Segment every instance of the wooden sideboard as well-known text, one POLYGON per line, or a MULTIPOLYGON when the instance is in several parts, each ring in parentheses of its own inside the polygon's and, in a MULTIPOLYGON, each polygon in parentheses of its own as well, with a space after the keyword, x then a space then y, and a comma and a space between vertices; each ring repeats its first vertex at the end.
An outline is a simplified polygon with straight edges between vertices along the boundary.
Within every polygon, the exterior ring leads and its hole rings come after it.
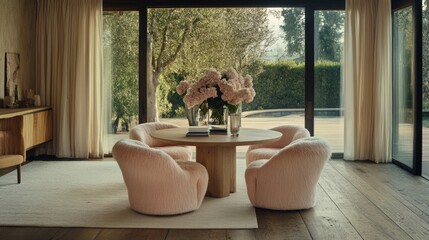
MULTIPOLYGON (((0 108, 0 129, 5 128, 12 125, 23 125, 18 127, 22 130, 22 135, 24 142, 24 146, 25 150, 28 150, 43 143, 47 142, 52 140, 53 136, 52 109, 49 107, 34 107, 32 108, 14 108, 10 109, 6 108, 0 108)), ((25 156, 25 153, 22 154, 25 156)))

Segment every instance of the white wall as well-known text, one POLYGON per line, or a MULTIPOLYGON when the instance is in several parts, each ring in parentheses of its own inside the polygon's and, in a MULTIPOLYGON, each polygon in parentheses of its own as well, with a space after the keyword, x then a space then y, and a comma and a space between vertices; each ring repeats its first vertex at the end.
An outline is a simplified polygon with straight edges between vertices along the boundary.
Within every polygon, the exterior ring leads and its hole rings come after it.
POLYGON ((5 52, 16 52, 20 54, 20 62, 19 79, 18 84, 23 91, 30 88, 35 90, 35 49, 36 43, 35 43, 37 0, 0 0, 0 99, 3 99, 5 88, 5 52))

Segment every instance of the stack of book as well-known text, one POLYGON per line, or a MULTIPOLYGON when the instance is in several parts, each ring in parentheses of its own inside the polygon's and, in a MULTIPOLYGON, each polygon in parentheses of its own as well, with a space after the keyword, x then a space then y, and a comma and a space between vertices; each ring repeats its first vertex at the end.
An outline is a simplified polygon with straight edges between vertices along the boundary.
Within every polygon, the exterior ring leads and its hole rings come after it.
POLYGON ((210 125, 209 130, 211 135, 212 134, 223 135, 227 135, 227 125, 210 125))
POLYGON ((190 126, 188 129, 188 133, 185 135, 188 137, 194 137, 209 136, 209 130, 208 126, 190 126))

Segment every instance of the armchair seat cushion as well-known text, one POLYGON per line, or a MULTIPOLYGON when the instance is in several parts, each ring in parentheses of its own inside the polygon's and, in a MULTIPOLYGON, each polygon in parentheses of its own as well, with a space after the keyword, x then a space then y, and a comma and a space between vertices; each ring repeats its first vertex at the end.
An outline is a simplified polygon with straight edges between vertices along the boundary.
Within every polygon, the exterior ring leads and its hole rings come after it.
POLYGON ((22 155, 0 155, 0 168, 5 168, 15 166, 20 164, 23 163, 24 160, 22 155))

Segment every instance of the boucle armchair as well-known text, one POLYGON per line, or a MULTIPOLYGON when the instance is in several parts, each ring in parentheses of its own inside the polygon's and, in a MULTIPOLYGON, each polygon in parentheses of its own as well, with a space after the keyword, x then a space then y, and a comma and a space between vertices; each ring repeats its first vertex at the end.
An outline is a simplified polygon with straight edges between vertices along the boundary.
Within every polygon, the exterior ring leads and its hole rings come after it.
POLYGON ((331 155, 331 150, 330 146, 324 139, 313 137, 296 140, 282 149, 276 154, 269 159, 265 159, 254 161, 246 168, 245 176, 248 196, 252 204, 256 207, 278 210, 288 210, 307 209, 315 206, 316 196, 316 187, 324 165, 331 155))
POLYGON ((16 166, 17 172, 17 182, 21 184, 21 164, 24 162, 26 155, 24 144, 24 139, 22 133, 23 122, 22 118, 12 118, 0 122, 0 168, 6 168, 16 166))
POLYGON ((202 202, 206 192, 208 183, 208 173, 204 166, 198 163, 189 161, 176 161, 163 151, 149 147, 140 141, 128 139, 124 139, 117 142, 113 148, 112 153, 120 168, 128 191, 129 202, 132 209, 138 212, 151 215, 166 215, 179 214, 192 211, 198 209, 202 202))
POLYGON ((246 153, 246 164, 248 165, 252 162, 256 160, 263 159, 268 159, 279 152, 282 148, 286 146, 295 140, 303 138, 310 137, 309 131, 305 128, 300 126, 288 125, 285 125, 272 128, 269 130, 277 131, 282 133, 282 137, 277 141, 263 144, 254 145, 250 145, 246 153))
POLYGON ((176 128, 180 126, 171 123, 161 122, 150 122, 146 123, 140 124, 132 128, 130 132, 130 139, 138 140, 146 144, 150 147, 158 149, 163 151, 170 155, 173 159, 177 160, 188 161, 192 159, 192 152, 190 148, 186 146, 179 146, 162 141, 154 138, 150 135, 153 131, 170 128, 176 128))

